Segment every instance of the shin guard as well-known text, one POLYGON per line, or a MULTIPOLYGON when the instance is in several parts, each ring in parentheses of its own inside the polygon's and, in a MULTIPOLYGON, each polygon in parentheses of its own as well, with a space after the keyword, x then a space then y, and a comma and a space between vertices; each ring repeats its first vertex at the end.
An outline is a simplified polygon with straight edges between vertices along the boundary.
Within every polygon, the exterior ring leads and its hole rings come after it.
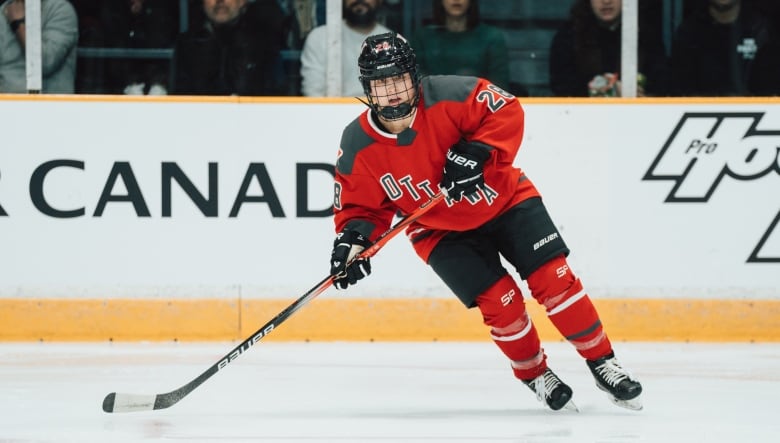
POLYGON ((546 368, 546 357, 540 346, 540 341, 536 330, 526 310, 520 289, 510 275, 506 275, 478 297, 476 302, 483 316, 484 323, 491 327, 491 337, 502 352, 510 359, 514 374, 518 378, 524 380, 530 380, 543 373, 546 368))
POLYGON ((594 360, 609 354, 612 350, 611 344, 603 328, 598 314, 582 285, 580 281, 572 272, 563 256, 559 256, 545 264, 531 274, 527 281, 533 297, 545 307, 548 317, 557 329, 576 349, 580 355, 590 360, 594 360))

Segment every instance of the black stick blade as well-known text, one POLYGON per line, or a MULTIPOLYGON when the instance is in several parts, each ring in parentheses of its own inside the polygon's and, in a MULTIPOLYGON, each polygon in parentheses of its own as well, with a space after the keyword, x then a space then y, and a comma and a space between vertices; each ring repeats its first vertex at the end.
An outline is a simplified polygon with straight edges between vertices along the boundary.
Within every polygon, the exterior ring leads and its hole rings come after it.
POLYGON ((116 393, 109 393, 105 398, 103 402, 102 407, 104 412, 109 413, 113 412, 114 405, 116 393))

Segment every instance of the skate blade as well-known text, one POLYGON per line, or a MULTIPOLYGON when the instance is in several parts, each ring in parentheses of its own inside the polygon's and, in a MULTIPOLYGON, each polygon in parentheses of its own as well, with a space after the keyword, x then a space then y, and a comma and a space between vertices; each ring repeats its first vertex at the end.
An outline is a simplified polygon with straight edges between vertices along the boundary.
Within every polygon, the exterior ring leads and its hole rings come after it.
POLYGON ((560 409, 562 410, 574 412, 580 412, 578 408, 575 403, 571 400, 570 400, 560 409))
POLYGON ((629 400, 623 400, 615 398, 616 397, 609 396, 611 401, 618 406, 627 409, 635 411, 639 411, 643 409, 643 405, 640 396, 629 400))

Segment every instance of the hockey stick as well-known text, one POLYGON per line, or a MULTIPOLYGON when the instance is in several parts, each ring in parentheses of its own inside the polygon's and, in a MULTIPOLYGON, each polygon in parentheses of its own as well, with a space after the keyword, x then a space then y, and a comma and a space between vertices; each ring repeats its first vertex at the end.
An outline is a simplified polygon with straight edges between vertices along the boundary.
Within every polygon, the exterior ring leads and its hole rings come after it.
MULTIPOLYGON (((112 392, 105 397, 102 407, 106 413, 145 411, 169 408, 174 405, 219 371, 223 369, 265 336, 271 332, 297 311, 332 285, 334 281, 333 276, 329 275, 264 325, 200 375, 185 385, 173 391, 167 393, 152 395, 129 394, 112 392)), ((375 243, 361 253, 360 258, 372 257, 389 241, 413 222, 418 219, 443 199, 444 194, 440 192, 413 212, 398 222, 380 236, 375 243)))

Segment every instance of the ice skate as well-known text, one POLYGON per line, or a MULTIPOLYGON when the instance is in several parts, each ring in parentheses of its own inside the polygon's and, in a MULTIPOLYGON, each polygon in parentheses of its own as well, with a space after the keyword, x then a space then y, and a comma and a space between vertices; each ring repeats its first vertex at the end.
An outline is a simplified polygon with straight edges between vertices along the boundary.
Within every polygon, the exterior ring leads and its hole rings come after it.
POLYGON ((611 401, 617 405, 632 410, 640 410, 643 408, 640 396, 642 392, 642 386, 628 371, 621 366, 615 357, 613 352, 606 356, 596 360, 587 360, 587 364, 595 379, 597 387, 607 393, 611 401))
POLYGON ((563 409, 578 412, 578 409, 571 399, 573 395, 572 389, 564 383, 548 368, 539 376, 530 380, 522 380, 531 390, 535 392, 538 400, 544 403, 553 410, 558 410, 563 409))

